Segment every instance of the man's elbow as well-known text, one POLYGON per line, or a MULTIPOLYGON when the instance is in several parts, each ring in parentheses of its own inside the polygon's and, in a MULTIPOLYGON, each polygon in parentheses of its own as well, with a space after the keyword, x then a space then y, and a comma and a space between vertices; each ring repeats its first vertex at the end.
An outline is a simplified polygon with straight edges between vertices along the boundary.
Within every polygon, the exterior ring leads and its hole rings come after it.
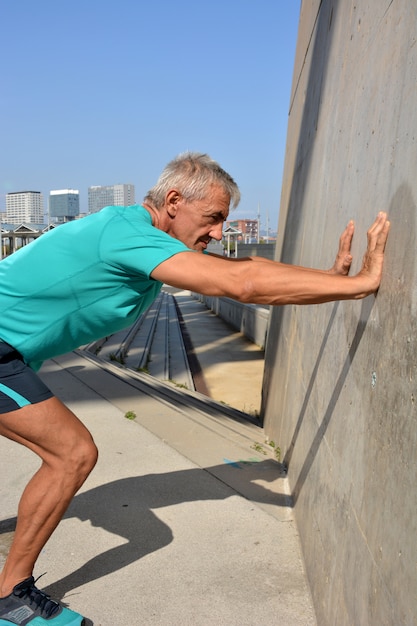
POLYGON ((248 280, 244 280, 240 281, 236 281, 233 285, 232 290, 232 294, 230 297, 240 302, 245 304, 256 303, 257 300, 256 295, 256 291, 252 282, 248 280))

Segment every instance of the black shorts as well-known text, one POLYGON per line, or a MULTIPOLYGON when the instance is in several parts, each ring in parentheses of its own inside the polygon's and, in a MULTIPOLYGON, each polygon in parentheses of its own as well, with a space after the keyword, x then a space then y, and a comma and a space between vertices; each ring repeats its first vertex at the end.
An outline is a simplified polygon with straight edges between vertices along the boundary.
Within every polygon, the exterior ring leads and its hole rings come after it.
POLYGON ((24 406, 37 403, 55 396, 31 368, 24 363, 22 355, 10 345, 0 340, 0 414, 16 410, 24 406))

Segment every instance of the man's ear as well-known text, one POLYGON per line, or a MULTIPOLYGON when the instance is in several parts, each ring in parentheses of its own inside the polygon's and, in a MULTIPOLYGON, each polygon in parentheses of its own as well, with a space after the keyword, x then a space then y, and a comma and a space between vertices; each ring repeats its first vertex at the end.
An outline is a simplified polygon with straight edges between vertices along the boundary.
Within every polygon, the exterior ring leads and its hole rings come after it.
POLYGON ((178 205, 182 198, 181 194, 175 189, 171 189, 173 190, 169 190, 166 196, 166 201, 165 203, 166 209, 170 217, 173 218, 176 216, 178 209, 178 205))

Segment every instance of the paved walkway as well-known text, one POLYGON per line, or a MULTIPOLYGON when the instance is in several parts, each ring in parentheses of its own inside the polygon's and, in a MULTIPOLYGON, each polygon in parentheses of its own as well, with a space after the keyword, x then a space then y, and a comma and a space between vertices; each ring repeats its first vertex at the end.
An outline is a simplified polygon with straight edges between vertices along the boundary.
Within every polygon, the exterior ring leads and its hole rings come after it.
MULTIPOLYGON (((143 374, 134 373, 78 351, 47 362, 42 369, 42 377, 91 430, 101 452, 98 465, 73 501, 65 517, 39 558, 35 575, 46 573, 38 584, 87 617, 89 626, 135 626, 139 624, 161 626, 253 626, 260 623, 272 626, 316 625, 285 477, 270 448, 264 445, 263 430, 237 412, 202 395, 174 388, 143 374), (126 419, 126 413, 136 413, 135 420, 126 419)), ((23 448, 0 437, 0 562, 13 533, 18 497, 38 463, 35 457, 23 448)))
POLYGON ((187 291, 180 291, 169 288, 174 295, 182 314, 185 324, 203 373, 205 383, 210 396, 219 402, 224 403, 251 415, 259 415, 261 404, 262 382, 264 367, 264 351, 249 340, 241 333, 233 330, 229 325, 211 311, 201 302, 197 300, 187 291))

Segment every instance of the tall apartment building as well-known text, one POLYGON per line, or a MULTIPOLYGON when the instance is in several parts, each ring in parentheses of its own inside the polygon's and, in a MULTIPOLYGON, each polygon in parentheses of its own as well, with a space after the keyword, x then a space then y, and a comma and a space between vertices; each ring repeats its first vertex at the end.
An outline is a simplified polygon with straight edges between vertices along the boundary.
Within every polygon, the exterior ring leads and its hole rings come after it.
POLYGON ((61 224, 72 220, 79 216, 80 211, 79 202, 79 191, 72 189, 66 189, 62 190, 56 190, 50 191, 49 200, 48 218, 50 223, 55 224, 61 224))
POLYGON ((248 219, 240 219, 234 220, 227 221, 227 227, 231 227, 239 230, 242 234, 241 238, 242 242, 247 243, 253 243, 257 242, 259 233, 259 224, 258 220, 248 219))
POLYGON ((35 191, 24 191, 20 192, 11 192, 6 194, 6 220, 11 223, 23 223, 44 224, 44 213, 43 196, 41 192, 35 191))
POLYGON ((135 188, 133 184, 116 184, 118 185, 106 186, 93 186, 88 188, 88 210, 90 214, 96 212, 107 206, 129 206, 135 204, 135 188))

